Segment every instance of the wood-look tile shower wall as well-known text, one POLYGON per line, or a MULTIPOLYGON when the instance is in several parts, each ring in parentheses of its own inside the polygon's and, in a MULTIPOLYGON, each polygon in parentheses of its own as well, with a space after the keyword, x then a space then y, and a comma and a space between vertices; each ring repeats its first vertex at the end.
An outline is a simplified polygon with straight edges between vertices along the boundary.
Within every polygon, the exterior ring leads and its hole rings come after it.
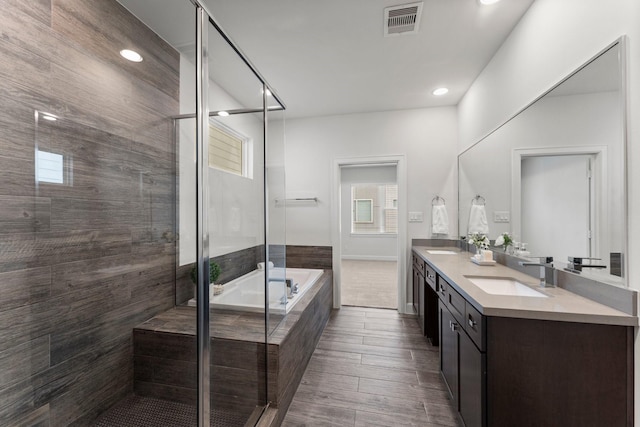
POLYGON ((97 414, 133 389, 132 330, 135 325, 174 305, 175 250, 174 245, 175 165, 171 117, 179 112, 179 54, 113 0, 1 0, 0 11, 0 425, 87 425, 97 414), (35 181, 35 149, 64 156, 64 183, 58 184, 35 181), (145 58, 141 64, 128 63, 119 56, 119 50, 135 46, 145 58), (58 115, 58 121, 35 120, 35 111, 58 115))

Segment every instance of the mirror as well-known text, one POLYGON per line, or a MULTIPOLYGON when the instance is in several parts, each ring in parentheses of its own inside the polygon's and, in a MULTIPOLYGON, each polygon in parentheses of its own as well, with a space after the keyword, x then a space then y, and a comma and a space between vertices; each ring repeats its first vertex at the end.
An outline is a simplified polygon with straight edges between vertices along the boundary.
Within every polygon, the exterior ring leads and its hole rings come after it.
POLYGON ((625 102, 623 80, 623 40, 618 40, 519 113, 459 156, 459 229, 462 236, 467 234, 472 203, 478 195, 484 199, 490 239, 494 240, 502 233, 509 233, 515 242, 527 243, 523 256, 553 256, 556 268, 566 269, 597 280, 618 284, 625 284, 624 259, 626 244, 625 102), (583 258, 582 265, 569 263, 568 257, 583 258))

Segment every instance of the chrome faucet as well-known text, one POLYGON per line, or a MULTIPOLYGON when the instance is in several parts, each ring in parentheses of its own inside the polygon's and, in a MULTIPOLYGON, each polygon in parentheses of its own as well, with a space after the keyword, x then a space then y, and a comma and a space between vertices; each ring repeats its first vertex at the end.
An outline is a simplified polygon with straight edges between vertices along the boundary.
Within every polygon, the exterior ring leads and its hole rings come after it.
POLYGON ((293 295, 298 293, 299 291, 299 284, 293 282, 293 279, 285 279, 286 285, 289 291, 289 295, 293 296, 293 295))
POLYGON ((280 278, 269 278, 269 282, 283 282, 286 284, 287 290, 287 297, 292 298, 294 294, 300 293, 299 292, 299 285, 298 283, 294 283, 293 279, 287 278, 286 279, 280 278))
POLYGON ((530 262, 520 261, 518 265, 525 266, 540 266, 540 272, 539 276, 540 280, 540 287, 555 287, 555 276, 554 278, 555 271, 553 267, 553 257, 540 257, 539 262, 530 262))
POLYGON ((602 260, 599 258, 577 257, 574 257, 568 256, 568 264, 565 270, 575 273, 580 273, 583 268, 594 268, 603 269, 608 267, 605 265, 587 264, 583 264, 583 260, 602 260))

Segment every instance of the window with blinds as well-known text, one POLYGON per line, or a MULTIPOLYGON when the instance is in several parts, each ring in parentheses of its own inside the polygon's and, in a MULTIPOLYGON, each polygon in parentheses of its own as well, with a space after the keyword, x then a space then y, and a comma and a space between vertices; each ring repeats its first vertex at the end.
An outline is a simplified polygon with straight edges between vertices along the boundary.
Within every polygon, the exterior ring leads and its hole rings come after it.
POLYGON ((245 160, 246 140, 229 130, 225 129, 218 125, 210 124, 209 129, 209 166, 231 173, 241 176, 246 176, 245 160))

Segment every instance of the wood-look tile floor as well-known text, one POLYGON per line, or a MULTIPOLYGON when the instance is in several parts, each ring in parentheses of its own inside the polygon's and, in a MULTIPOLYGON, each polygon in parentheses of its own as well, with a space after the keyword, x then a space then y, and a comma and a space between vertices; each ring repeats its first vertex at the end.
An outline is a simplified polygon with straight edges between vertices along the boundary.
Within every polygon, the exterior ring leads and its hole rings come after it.
POLYGON ((341 300, 343 305, 369 307, 388 308, 397 309, 397 261, 373 261, 351 260, 341 260, 341 300))
POLYGON ((305 426, 420 426, 424 427, 443 426, 460 426, 458 419, 439 371, 439 348, 426 344, 414 316, 402 315, 393 310, 344 306, 333 312, 307 368, 283 423, 282 427, 305 426))

